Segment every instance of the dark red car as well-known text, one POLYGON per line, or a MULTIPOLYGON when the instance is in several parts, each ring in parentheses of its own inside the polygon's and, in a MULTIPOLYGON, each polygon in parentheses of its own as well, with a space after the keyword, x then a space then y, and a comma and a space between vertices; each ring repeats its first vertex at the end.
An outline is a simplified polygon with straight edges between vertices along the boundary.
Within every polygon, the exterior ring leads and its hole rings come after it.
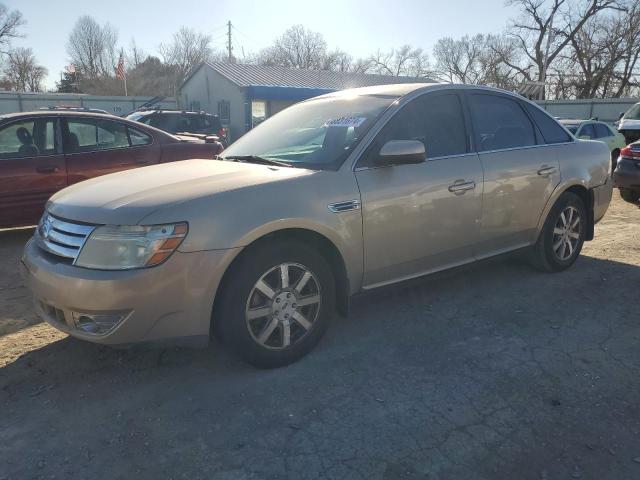
POLYGON ((0 116, 0 228, 31 225, 37 222, 49 197, 57 191, 69 185, 94 177, 123 170, 154 164, 196 158, 213 158, 223 149, 220 143, 202 139, 177 137, 152 127, 110 115, 72 111, 40 111, 0 116))

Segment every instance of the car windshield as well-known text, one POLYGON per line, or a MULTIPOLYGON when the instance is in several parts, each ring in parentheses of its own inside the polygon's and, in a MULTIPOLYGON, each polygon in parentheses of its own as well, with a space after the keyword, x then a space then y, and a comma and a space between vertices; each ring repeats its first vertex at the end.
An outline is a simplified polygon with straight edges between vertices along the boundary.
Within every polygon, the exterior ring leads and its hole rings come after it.
POLYGON ((577 131, 578 127, 578 125, 572 124, 566 125, 565 123, 565 128, 575 135, 577 131))
POLYGON ((624 119, 635 120, 640 120, 640 103, 637 103, 627 111, 625 115, 623 117, 624 119))
POLYGON ((259 157, 288 163, 294 166, 318 169, 334 169, 338 168, 376 120, 398 97, 387 95, 359 95, 357 96, 333 96, 306 101, 292 106, 264 122, 243 136, 224 152, 224 157, 259 157))

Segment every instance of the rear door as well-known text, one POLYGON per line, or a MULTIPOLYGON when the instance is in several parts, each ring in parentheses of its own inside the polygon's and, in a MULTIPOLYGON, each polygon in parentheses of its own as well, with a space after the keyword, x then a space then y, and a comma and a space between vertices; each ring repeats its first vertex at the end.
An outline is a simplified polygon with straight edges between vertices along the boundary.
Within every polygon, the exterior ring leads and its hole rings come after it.
POLYGON ((85 117, 65 118, 63 132, 65 139, 65 155, 67 163, 68 179, 69 184, 106 174, 157 163, 160 157, 159 146, 154 144, 152 137, 140 128, 132 127, 123 122, 108 119, 85 117))
POLYGON ((56 117, 37 117, 19 120, 0 127, 0 227, 28 225, 37 223, 50 196, 67 185, 67 176, 64 157, 59 140, 58 121, 56 117))
MULTIPOLYGON (((540 216, 551 194, 560 181, 560 173, 557 147, 553 144, 546 145, 528 113, 525 104, 511 96, 475 91, 467 95, 474 130, 475 142, 484 171, 484 187, 479 242, 474 246, 477 259, 487 257, 531 244, 534 238, 540 216)), ((566 132, 558 126, 567 138, 566 132)))

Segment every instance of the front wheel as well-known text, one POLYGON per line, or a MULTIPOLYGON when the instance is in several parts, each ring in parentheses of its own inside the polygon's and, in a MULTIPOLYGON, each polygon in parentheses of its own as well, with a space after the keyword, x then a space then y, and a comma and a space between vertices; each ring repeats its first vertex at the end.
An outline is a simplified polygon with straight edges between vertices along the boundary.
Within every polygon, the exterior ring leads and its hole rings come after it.
POLYGON ((555 272, 565 270, 573 264, 581 251, 586 233, 586 227, 587 217, 585 205, 579 196, 570 192, 565 192, 560 197, 549 214, 539 238, 530 255, 531 264, 542 271, 555 272))
POLYGON ((228 280, 223 287, 219 307, 214 310, 214 320, 223 342, 248 363, 260 368, 272 368, 286 365, 295 361, 310 352, 321 338, 335 310, 335 285, 330 267, 321 255, 311 248, 297 242, 286 241, 254 247, 243 255, 233 267, 228 280))

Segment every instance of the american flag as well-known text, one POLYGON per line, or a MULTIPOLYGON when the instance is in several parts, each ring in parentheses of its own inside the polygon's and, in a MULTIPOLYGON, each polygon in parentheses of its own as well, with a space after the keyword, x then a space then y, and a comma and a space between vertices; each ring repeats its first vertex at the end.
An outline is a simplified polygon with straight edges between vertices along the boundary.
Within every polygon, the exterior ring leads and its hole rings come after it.
POLYGON ((121 52, 120 54, 118 63, 116 68, 115 69, 115 75, 117 79, 124 80, 125 78, 125 69, 123 53, 121 52))

